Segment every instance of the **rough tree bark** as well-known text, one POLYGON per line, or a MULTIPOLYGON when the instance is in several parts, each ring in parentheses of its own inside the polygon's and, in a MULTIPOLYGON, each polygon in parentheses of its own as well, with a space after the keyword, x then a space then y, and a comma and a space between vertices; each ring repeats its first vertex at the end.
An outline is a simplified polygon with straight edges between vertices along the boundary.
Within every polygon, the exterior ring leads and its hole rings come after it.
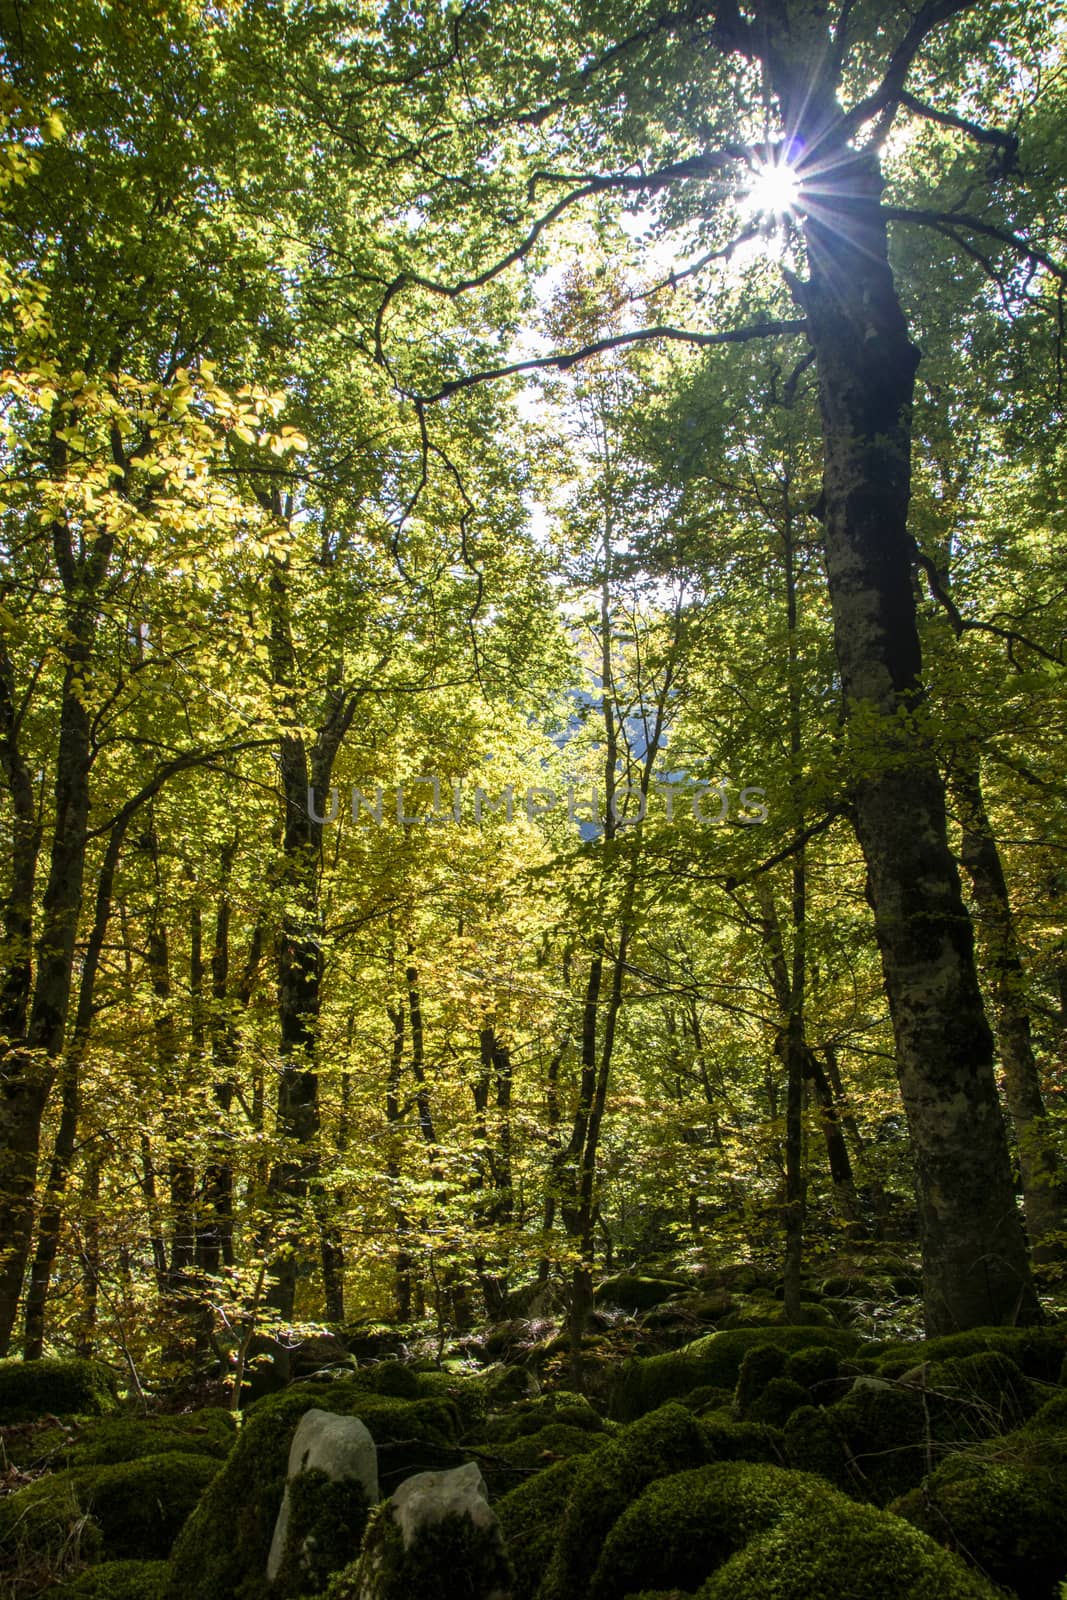
POLYGON ((978 983, 971 928, 947 837, 944 784, 915 712, 923 694, 907 520, 910 489, 910 422, 918 350, 912 345, 889 265, 878 154, 831 143, 827 133, 839 110, 820 93, 799 94, 804 68, 771 62, 786 124, 805 146, 817 144, 827 200, 804 217, 810 276, 792 287, 805 312, 817 370, 823 434, 825 558, 842 686, 851 721, 855 826, 868 869, 872 907, 896 1042, 898 1072, 915 1162, 927 1333, 1039 1318, 1020 1218, 1015 1205, 1006 1134, 994 1079, 992 1039, 978 983))

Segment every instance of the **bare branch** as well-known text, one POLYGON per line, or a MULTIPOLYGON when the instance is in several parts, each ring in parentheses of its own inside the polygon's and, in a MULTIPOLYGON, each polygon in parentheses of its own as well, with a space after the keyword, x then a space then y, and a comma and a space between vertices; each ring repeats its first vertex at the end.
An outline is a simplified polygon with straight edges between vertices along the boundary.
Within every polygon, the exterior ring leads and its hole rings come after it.
POLYGON ((573 351, 518 362, 469 374, 449 382, 431 395, 414 397, 418 406, 433 404, 475 385, 526 372, 551 369, 564 370, 604 352, 629 345, 663 340, 683 342, 702 347, 741 343, 772 336, 796 336, 806 334, 807 322, 803 319, 782 319, 714 333, 660 326, 638 330, 632 333, 607 337, 573 351))
POLYGON ((926 120, 964 132, 979 143, 991 144, 1003 150, 1008 157, 1014 158, 1018 150, 1018 136, 1011 132, 982 126, 954 113, 939 110, 921 101, 909 92, 901 90, 898 96, 899 103, 926 120))
POLYGON ((946 229, 963 229, 997 241, 1013 251, 1021 257, 1043 267, 1060 282, 1067 282, 1067 267, 1056 262, 1052 257, 1017 234, 971 215, 920 208, 882 207, 882 213, 887 219, 932 226, 942 231, 946 229))

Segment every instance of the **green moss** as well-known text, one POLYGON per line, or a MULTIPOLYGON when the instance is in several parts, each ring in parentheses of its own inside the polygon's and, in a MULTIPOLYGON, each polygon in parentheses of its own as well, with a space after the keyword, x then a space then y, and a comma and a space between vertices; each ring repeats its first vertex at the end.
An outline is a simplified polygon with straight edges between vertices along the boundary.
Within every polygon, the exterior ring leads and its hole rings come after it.
POLYGON ((887 1377, 897 1377, 925 1361, 939 1362, 991 1351, 1008 1357, 1030 1378, 1053 1382, 1059 1373, 1067 1346, 1067 1324, 1050 1328, 997 1328, 975 1329, 918 1343, 902 1343, 885 1346, 879 1353, 879 1368, 887 1377))
POLYGON ((926 1387, 934 1393, 939 1421, 949 1428, 951 1436, 961 1438, 978 1438, 1011 1431, 1033 1414, 1037 1407, 1035 1390, 1012 1359, 998 1351, 983 1351, 932 1363, 926 1377, 926 1387))
POLYGON ((368 1524, 361 1558, 333 1578, 327 1591, 328 1600, 411 1600, 469 1600, 511 1590, 514 1579, 511 1564, 499 1540, 488 1530, 476 1527, 469 1516, 452 1514, 421 1528, 416 1539, 406 1549, 387 1502, 376 1509, 368 1524))
POLYGON ((851 1389, 844 1398, 828 1408, 800 1407, 789 1417, 784 1430, 789 1463, 797 1469, 818 1473, 854 1496, 884 1504, 920 1481, 927 1468, 927 1431, 928 1413, 921 1391, 871 1380, 851 1389))
POLYGON ((1056 1584, 1067 1569, 1067 1429, 1051 1420, 1043 1423, 1039 1415, 1020 1430, 943 1459, 923 1486, 895 1502, 892 1509, 973 1563, 996 1582, 1034 1600, 1056 1595, 1056 1584))
POLYGON ((708 1459, 714 1461, 773 1462, 782 1465, 787 1464, 783 1433, 779 1429, 754 1422, 741 1422, 719 1415, 700 1417, 700 1424, 708 1459))
POLYGON ((706 1577, 759 1532, 775 1523, 788 1509, 817 1511, 830 1493, 818 1480, 763 1464, 721 1462, 653 1481, 622 1513, 609 1531, 587 1592, 588 1600, 611 1600, 656 1583, 689 1591, 696 1589, 706 1577))
POLYGON ((593 1293, 596 1304, 609 1304, 632 1310, 647 1310, 678 1294, 683 1293, 689 1288, 688 1284, 676 1280, 626 1274, 621 1274, 601 1282, 593 1293))
POLYGON ((167 1556, 178 1533, 220 1468, 216 1458, 174 1452, 101 1467, 72 1469, 71 1476, 102 1533, 106 1552, 115 1559, 154 1560, 167 1556))
POLYGON ((24 1573, 36 1564, 45 1575, 83 1560, 90 1560, 102 1553, 103 1542, 100 1528, 90 1514, 82 1488, 71 1473, 64 1471, 45 1476, 10 1494, 0 1497, 0 1569, 24 1573))
POLYGON ((756 1345, 745 1352, 738 1374, 734 1395, 734 1403, 739 1416, 746 1417, 750 1407, 758 1398, 768 1383, 782 1374, 788 1359, 787 1353, 777 1344, 770 1343, 756 1345))
POLYGON ((48 1591, 42 1600, 60 1600, 64 1596, 73 1596, 77 1600, 161 1600, 168 1575, 167 1563, 160 1561, 128 1561, 108 1561, 89 1568, 71 1581, 48 1591))
POLYGON ((372 1391, 357 1380, 341 1380, 327 1385, 296 1384, 249 1407, 237 1443, 174 1546, 168 1598, 176 1600, 261 1600, 267 1559, 286 1480, 289 1448, 299 1418, 312 1407, 361 1417, 379 1448, 379 1478, 386 1493, 390 1483, 425 1468, 456 1464, 461 1458, 452 1446, 459 1423, 453 1403, 442 1399, 404 1400, 372 1391))
POLYGON ((824 1594, 836 1600, 1002 1600, 993 1586, 917 1530, 890 1514, 825 1490, 810 1510, 789 1508, 776 1524, 760 1533, 721 1566, 697 1592, 698 1600, 810 1600, 824 1594))
POLYGON ((787 1359, 783 1374, 808 1389, 817 1402, 822 1403, 834 1397, 834 1386, 839 1377, 840 1369, 840 1354, 828 1345, 816 1344, 796 1351, 787 1359))
POLYGON ((811 1404, 812 1397, 810 1391, 789 1377, 782 1376, 773 1378, 768 1382, 761 1393, 748 1407, 747 1420, 781 1428, 792 1413, 811 1404))
POLYGON ((491 1494, 505 1493, 532 1470, 547 1468, 560 1459, 585 1454, 597 1448, 605 1436, 563 1423, 551 1423, 532 1434, 525 1434, 510 1442, 493 1446, 491 1453, 479 1457, 479 1465, 491 1494))
POLYGON ((488 1420, 482 1432, 484 1440, 495 1444, 508 1442, 526 1434, 538 1432, 550 1423, 559 1423, 593 1432, 603 1431, 605 1424, 601 1416, 584 1396, 561 1389, 516 1403, 507 1411, 488 1420))
POLYGON ((21 1422, 45 1415, 103 1415, 117 1409, 116 1380, 110 1369, 98 1362, 77 1358, 44 1358, 30 1361, 11 1359, 0 1360, 0 1424, 21 1422))
POLYGON ((732 1312, 722 1319, 722 1328, 726 1330, 764 1327, 819 1327, 833 1328, 834 1316, 823 1304, 813 1301, 803 1301, 796 1319, 788 1319, 784 1307, 776 1301, 758 1302, 754 1299, 744 1307, 732 1312))
POLYGON ((439 1400, 452 1405, 463 1431, 472 1430, 484 1422, 489 1407, 489 1386, 483 1377, 474 1373, 462 1374, 444 1371, 416 1374, 416 1398, 439 1400))
POLYGON ((609 1440, 595 1453, 582 1459, 560 1527, 558 1540, 540 1595, 540 1600, 570 1600, 583 1593, 597 1563, 605 1536, 629 1503, 653 1480, 708 1462, 708 1443, 699 1422, 681 1405, 669 1404, 647 1415, 609 1440))
MULTIPOLYGON (((648 1358, 637 1358, 625 1363, 617 1377, 612 1396, 612 1414, 626 1422, 668 1401, 703 1386, 734 1387, 745 1354, 755 1346, 773 1344, 788 1353, 812 1346, 812 1334, 807 1327, 769 1326, 757 1328, 727 1330, 707 1335, 674 1352, 648 1358)), ((831 1329, 818 1335, 818 1342, 844 1355, 850 1355, 862 1346, 859 1336, 847 1330, 831 1329)))
POLYGON ((153 1418, 116 1417, 100 1420, 81 1429, 64 1453, 68 1465, 105 1465, 173 1452, 225 1459, 236 1438, 236 1430, 228 1413, 212 1408, 186 1416, 165 1416, 153 1418))
POLYGON ((321 1470, 308 1468, 289 1481, 289 1519, 286 1546, 272 1593, 282 1596, 316 1595, 324 1589, 331 1575, 356 1560, 370 1508, 363 1485, 353 1478, 334 1480, 321 1470))
POLYGON ((553 1553, 560 1521, 581 1463, 579 1456, 572 1456, 532 1476, 502 1497, 495 1507, 515 1571, 514 1600, 533 1600, 553 1553))

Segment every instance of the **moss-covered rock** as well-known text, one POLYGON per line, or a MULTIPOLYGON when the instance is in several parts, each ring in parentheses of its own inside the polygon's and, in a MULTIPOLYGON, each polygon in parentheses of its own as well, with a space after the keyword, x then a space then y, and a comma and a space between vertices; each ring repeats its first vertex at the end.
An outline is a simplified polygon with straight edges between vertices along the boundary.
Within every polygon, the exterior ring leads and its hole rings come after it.
POLYGON ((60 1600, 71 1595, 77 1600, 162 1600, 168 1573, 167 1563, 162 1561, 142 1561, 127 1560, 105 1562, 89 1568, 61 1586, 48 1590, 42 1600, 60 1600))
POLYGON ((500 1600, 513 1589, 513 1572, 496 1516, 488 1506, 478 1468, 471 1462, 458 1471, 420 1474, 404 1482, 393 1499, 377 1508, 368 1522, 360 1559, 333 1578, 327 1592, 331 1600, 500 1600))
POLYGON ((738 1462, 721 1462, 662 1478, 649 1485, 619 1516, 607 1536, 586 1594, 589 1600, 618 1600, 636 1589, 673 1586, 691 1592, 757 1533, 777 1522, 787 1509, 816 1514, 828 1495, 820 1481, 772 1466, 738 1462))
POLYGON ((236 1440, 236 1425, 230 1414, 218 1408, 206 1408, 193 1414, 152 1417, 110 1417, 85 1425, 74 1435, 63 1453, 65 1464, 73 1466, 107 1465, 173 1452, 225 1459, 236 1440))
POLYGON ((583 1594, 596 1567, 605 1537, 628 1504, 653 1480, 708 1462, 708 1440, 697 1419, 681 1405, 669 1404, 645 1416, 604 1443, 594 1454, 582 1457, 563 1516, 553 1556, 539 1594, 539 1600, 570 1600, 583 1594))
POLYGON ((685 1293, 689 1285, 681 1281, 664 1278, 626 1274, 619 1274, 600 1283, 593 1292, 596 1305, 609 1304, 633 1311, 647 1310, 676 1295, 685 1293))
POLYGON ((182 1453, 171 1453, 106 1466, 73 1468, 53 1473, 0 1500, 0 1549, 15 1550, 28 1543, 41 1554, 58 1554, 76 1540, 85 1555, 105 1554, 114 1559, 156 1560, 166 1557, 180 1529, 220 1467, 217 1459, 182 1453))
POLYGON ((816 1403, 825 1404, 838 1397, 841 1358, 839 1352, 829 1345, 813 1344, 796 1351, 788 1357, 782 1374, 808 1389, 816 1403))
POLYGON ((561 1389, 515 1403, 505 1412, 489 1418, 480 1434, 481 1439, 493 1444, 510 1442, 526 1434, 536 1433, 553 1422, 591 1432, 602 1432, 605 1427, 605 1421, 585 1396, 561 1389))
POLYGON ((42 1583, 104 1553, 101 1529, 91 1515, 80 1486, 69 1471, 52 1473, 0 1498, 0 1571, 19 1575, 24 1579, 37 1572, 42 1583))
POLYGON ((698 1600, 811 1600, 815 1596, 832 1596, 834 1600, 1001 1600, 998 1590, 933 1541, 890 1513, 854 1503, 826 1488, 810 1507, 790 1505, 774 1525, 759 1533, 725 1562, 697 1592, 698 1600))
POLYGON ((174 1546, 168 1598, 179 1600, 262 1600, 266 1563, 286 1480, 290 1442, 300 1417, 312 1407, 360 1417, 378 1446, 379 1480, 384 1494, 405 1477, 426 1468, 450 1466, 464 1460, 454 1443, 460 1423, 453 1402, 445 1399, 404 1399, 374 1391, 353 1378, 325 1385, 299 1384, 261 1400, 248 1409, 236 1445, 174 1546))
POLYGON ((968 1560, 996 1582, 1031 1600, 1056 1597, 1058 1580, 1067 1572, 1067 1420, 1045 1408, 1011 1435, 994 1438, 944 1458, 921 1487, 895 1502, 892 1509, 968 1560))
POLYGON ((534 1600, 553 1553, 560 1521, 581 1463, 579 1456, 573 1456, 531 1476, 498 1500, 495 1507, 508 1548, 515 1574, 513 1600, 534 1600))
POLYGON ((354 1477, 333 1479, 320 1469, 308 1468, 288 1480, 289 1507, 287 1536, 280 1566, 271 1593, 280 1597, 317 1595, 325 1588, 332 1574, 356 1560, 370 1509, 365 1487, 354 1477))
POLYGON ((745 1305, 730 1313, 721 1320, 721 1327, 726 1330, 765 1327, 833 1327, 835 1323, 834 1315, 824 1304, 810 1300, 802 1301, 797 1317, 793 1319, 787 1317, 784 1306, 774 1300, 762 1301, 753 1298, 745 1305))
POLYGON ((1013 1359, 998 1351, 981 1351, 932 1363, 924 1371, 922 1381, 930 1393, 938 1417, 938 1431, 959 1439, 978 1438, 1012 1431, 1030 1417, 1038 1407, 1037 1392, 1013 1359))
POLYGON ((493 1446, 491 1453, 479 1453, 479 1463, 492 1497, 507 1492, 532 1471, 540 1470, 568 1457, 585 1454, 598 1448, 607 1436, 561 1423, 550 1423, 535 1433, 522 1435, 511 1442, 493 1446))
POLYGON ((71 1475, 86 1506, 101 1529, 106 1554, 115 1559, 154 1560, 166 1557, 182 1527, 221 1466, 217 1458, 179 1452, 171 1452, 101 1467, 71 1469, 71 1475))
MULTIPOLYGON (((669 1401, 706 1385, 734 1388, 745 1353, 757 1346, 771 1344, 788 1353, 812 1346, 810 1327, 769 1325, 765 1327, 725 1330, 707 1335, 673 1352, 647 1358, 634 1358, 625 1363, 617 1375, 611 1397, 611 1415, 628 1422, 669 1401)), ((848 1330, 828 1329, 817 1334, 818 1343, 847 1356, 860 1349, 860 1337, 848 1330)))
POLYGON ((940 1362, 993 1351, 1012 1360, 1027 1377, 1048 1382, 1055 1381, 1062 1365, 1067 1347, 1067 1324, 1053 1327, 1001 1328, 974 1329, 917 1343, 900 1343, 883 1346, 877 1352, 879 1370, 887 1377, 896 1378, 923 1362, 940 1362))
POLYGON ((770 1379, 759 1395, 749 1406, 746 1420, 781 1428, 794 1412, 811 1404, 812 1397, 809 1391, 794 1380, 784 1375, 770 1379))
POLYGON ((922 1392, 873 1378, 859 1380, 843 1399, 828 1408, 799 1407, 785 1423, 784 1434, 790 1464, 800 1470, 818 1473, 851 1495, 883 1505, 919 1482, 929 1466, 928 1411, 922 1392))
POLYGON ((99 1362, 77 1358, 42 1358, 29 1361, 14 1359, 0 1360, 0 1424, 18 1423, 46 1415, 103 1415, 116 1410, 118 1406, 116 1380, 111 1369, 99 1362))
POLYGON ((783 1374, 788 1358, 787 1352, 775 1343, 756 1344, 745 1352, 739 1370, 734 1395, 734 1405, 739 1416, 746 1417, 749 1409, 762 1393, 768 1383, 783 1374))

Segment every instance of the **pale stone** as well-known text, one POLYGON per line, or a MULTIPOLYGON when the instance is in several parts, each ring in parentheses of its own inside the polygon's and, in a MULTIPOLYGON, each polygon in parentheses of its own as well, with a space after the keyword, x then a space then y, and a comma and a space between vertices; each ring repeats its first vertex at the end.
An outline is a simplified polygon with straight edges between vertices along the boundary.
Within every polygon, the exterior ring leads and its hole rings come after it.
MULTIPOLYGON (((321 1470, 333 1481, 350 1478, 361 1482, 369 1504, 377 1503, 379 1496, 376 1446, 367 1428, 358 1418, 341 1415, 315 1408, 305 1413, 298 1424, 290 1448, 287 1476, 289 1480, 309 1469, 321 1470)), ((290 1510, 288 1483, 276 1523, 267 1564, 267 1581, 274 1582, 280 1570, 287 1540, 290 1510)))

